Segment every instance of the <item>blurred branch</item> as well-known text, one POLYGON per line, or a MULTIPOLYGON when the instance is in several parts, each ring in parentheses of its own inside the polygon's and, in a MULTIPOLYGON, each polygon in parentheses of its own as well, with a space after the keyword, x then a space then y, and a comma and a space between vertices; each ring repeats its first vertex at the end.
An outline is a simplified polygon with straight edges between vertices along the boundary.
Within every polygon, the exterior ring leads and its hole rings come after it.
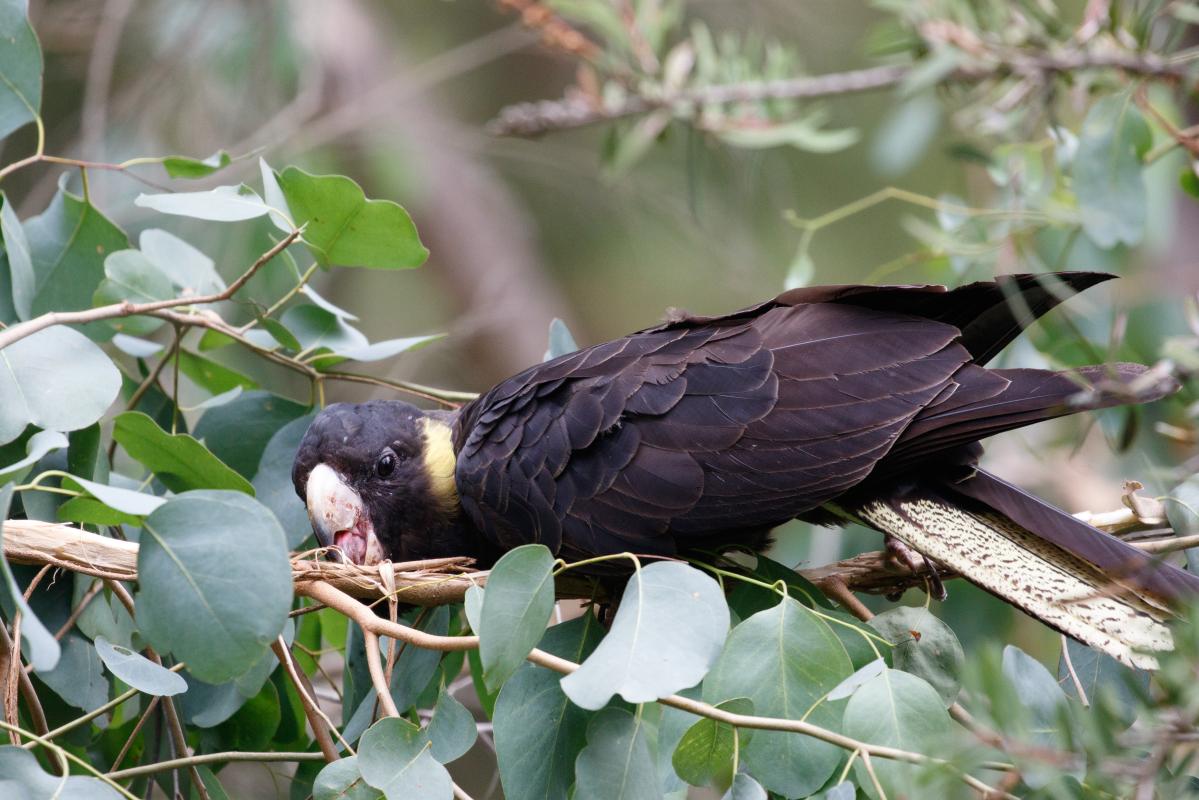
MULTIPOLYGON (((613 103, 603 104, 576 91, 560 100, 518 104, 503 108, 487 127, 488 131, 497 136, 534 136, 552 131, 582 127, 661 109, 691 110, 713 105, 793 99, 809 99, 839 96, 897 87, 921 67, 895 65, 778 80, 696 86, 672 92, 631 94, 613 103)), ((1095 70, 1117 70, 1143 78, 1175 82, 1196 76, 1193 64, 1172 61, 1151 53, 1098 53, 1085 51, 1061 53, 1035 53, 986 51, 984 63, 960 67, 941 79, 941 83, 974 83, 1011 75, 1043 79, 1056 75, 1095 70)))

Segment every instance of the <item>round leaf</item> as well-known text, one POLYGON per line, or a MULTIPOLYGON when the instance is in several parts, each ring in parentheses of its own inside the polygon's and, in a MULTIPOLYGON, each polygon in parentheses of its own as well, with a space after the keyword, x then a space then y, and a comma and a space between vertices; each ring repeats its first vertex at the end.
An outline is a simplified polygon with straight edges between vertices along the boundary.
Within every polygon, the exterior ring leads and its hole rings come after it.
POLYGON ((0 785, 7 800, 39 800, 43 798, 54 798, 58 800, 120 800, 121 795, 112 788, 95 777, 83 776, 57 777, 44 772, 33 753, 16 746, 6 745, 0 748, 0 785))
POLYGON ((19 481, 24 475, 28 469, 49 453, 68 446, 68 437, 56 431, 44 430, 33 434, 25 444, 26 454, 24 458, 10 464, 0 465, 0 485, 10 480, 19 481))
POLYGON ((381 800, 384 794, 367 784, 360 774, 357 764, 357 756, 349 756, 326 765, 318 775, 313 785, 312 796, 313 800, 381 800))
MULTIPOLYGON (((803 718, 822 727, 837 729, 841 725, 838 706, 824 701, 825 696, 854 671, 847 652, 829 626, 793 599, 784 598, 781 602, 748 618, 732 631, 722 654, 704 683, 703 697, 711 703, 746 696, 752 701, 756 714, 791 719, 803 718)), ((832 774, 843 756, 836 746, 811 738, 783 732, 757 731, 744 750, 746 767, 767 789, 791 797, 805 796, 819 789, 832 774)))
MULTIPOLYGON (((847 735, 868 743, 893 746, 925 753, 937 752, 937 747, 951 729, 951 722, 941 697, 932 686, 920 678, 904 672, 888 669, 861 687, 850 699, 845 709, 843 731, 847 735)), ((920 796, 915 789, 915 778, 919 767, 903 762, 875 758, 872 763, 881 784, 889 797, 906 796, 911 797, 920 796)), ((854 766, 859 783, 872 797, 876 796, 869 776, 860 761, 854 766)))
MULTIPOLYGON (((679 777, 693 786, 713 786, 722 792, 731 787, 735 771, 738 730, 733 726, 706 718, 696 723, 687 730, 673 753, 672 764, 679 777)), ((721 703, 718 707, 736 714, 753 714, 753 704, 742 697, 721 703)))
POLYGON ((426 729, 426 735, 431 747, 431 752, 434 758, 443 764, 451 762, 466 754, 474 744, 478 735, 477 725, 471 712, 446 689, 442 688, 433 711, 433 715, 426 729))
POLYGON ((960 676, 965 657, 961 644, 951 628, 923 607, 897 607, 874 617, 869 624, 885 638, 893 643, 891 664, 894 668, 921 677, 936 689, 947 707, 955 702, 960 689, 960 676))
POLYGON ((94 642, 97 653, 110 672, 131 687, 152 695, 167 696, 178 694, 187 690, 187 684, 183 677, 151 661, 140 654, 122 646, 109 643, 104 637, 97 637, 94 642))
POLYGON ((300 443, 315 415, 306 415, 288 423, 274 433, 264 449, 253 480, 256 498, 271 510, 283 527, 289 548, 294 549, 312 534, 312 529, 305 505, 296 494, 291 476, 292 465, 300 443))
POLYGON ((217 272, 213 260, 204 253, 185 241, 166 231, 159 229, 147 229, 140 234, 138 244, 143 254, 185 295, 200 295, 220 292, 227 287, 217 272))
POLYGON ((101 418, 119 392, 121 384, 120 373, 107 356, 83 334, 62 326, 51 326, 20 340, 0 351, 0 444, 13 440, 30 424, 47 430, 71 431, 86 427, 101 418))
POLYGON ((116 418, 113 430, 113 437, 129 455, 155 474, 171 491, 182 492, 192 489, 222 489, 253 494, 253 487, 247 480, 222 462, 199 441, 187 434, 168 434, 143 412, 129 411, 121 414, 116 418))
POLYGON ((139 592, 137 598, 137 621, 146 638, 160 652, 173 652, 199 679, 216 684, 240 675, 260 659, 283 627, 292 600, 291 571, 282 531, 271 513, 252 498, 236 492, 194 491, 173 498, 146 518, 138 556, 139 592))
POLYGON ((362 776, 370 785, 383 791, 388 800, 410 800, 415 797, 424 800, 450 800, 453 795, 451 778, 444 767, 433 758, 428 744, 419 728, 400 718, 388 717, 377 722, 362 735, 358 752, 358 763, 362 776))
POLYGON ((489 689, 496 690, 516 670, 543 635, 554 606, 553 556, 545 545, 529 544, 510 550, 493 567, 488 578, 481 617, 479 650, 484 669, 484 680, 489 689))
MULTIPOLYGON (((713 579, 693 567, 677 562, 658 562, 636 571, 629 580, 610 631, 593 654, 574 673, 561 679, 562 690, 577 704, 588 709, 601 709, 616 692, 631 704, 652 701, 698 683, 718 657, 728 632, 730 615, 722 590, 713 579)), ((489 582, 484 610, 486 614, 492 588, 489 582)))
POLYGON ((0 37, 5 43, 0 52, 0 140, 15 130, 32 121, 39 115, 41 102, 43 62, 40 45, 27 17, 27 1, 0 3, 0 37))
POLYGON ((607 708, 595 715, 588 726, 586 747, 580 752, 575 765, 576 783, 574 800, 661 800, 659 782, 649 744, 645 723, 640 715, 636 716, 621 708, 607 708))

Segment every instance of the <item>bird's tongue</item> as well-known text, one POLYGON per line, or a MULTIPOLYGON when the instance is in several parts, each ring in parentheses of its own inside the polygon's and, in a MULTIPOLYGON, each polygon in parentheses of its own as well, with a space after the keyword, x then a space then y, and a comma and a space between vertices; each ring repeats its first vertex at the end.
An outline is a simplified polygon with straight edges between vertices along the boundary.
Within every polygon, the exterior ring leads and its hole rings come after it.
POLYGON ((334 537, 334 544, 340 548, 349 562, 357 564, 364 563, 367 547, 367 537, 354 530, 344 530, 336 533, 334 537))

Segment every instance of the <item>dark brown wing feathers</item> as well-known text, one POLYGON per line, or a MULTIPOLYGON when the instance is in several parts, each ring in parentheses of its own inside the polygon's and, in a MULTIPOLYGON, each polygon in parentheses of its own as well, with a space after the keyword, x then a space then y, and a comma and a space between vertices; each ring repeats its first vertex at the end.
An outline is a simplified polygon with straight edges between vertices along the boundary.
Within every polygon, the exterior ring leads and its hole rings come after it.
MULTIPOLYGON (((743 541, 845 494, 928 469, 932 481, 945 464, 971 463, 981 437, 1078 410, 1067 403, 1084 387, 1111 373, 1082 370, 1069 375, 1037 370, 991 370, 981 367, 1031 321, 1072 293, 1112 277, 1093 273, 1066 273, 1055 276, 1015 276, 947 291, 942 287, 824 287, 796 290, 761 305, 720 318, 687 317, 536 366, 502 383, 462 411, 456 423, 457 481, 464 510, 489 539, 506 548, 536 540, 569 559, 621 551, 667 554, 716 542, 743 541)), ((990 502, 1007 496, 987 482, 977 482, 970 502, 990 502)), ((1069 524, 1052 529, 1055 543, 1067 548, 1081 534, 1069 524)), ((1037 524, 1049 524, 1038 506, 1006 500, 1037 524)), ((1106 545, 1083 547, 1082 558, 1117 560, 1106 545)), ((1116 394, 1095 393, 1086 408, 1127 402, 1116 394)), ((1114 376, 1124 382, 1144 368, 1120 364, 1114 376)), ((1079 523, 1089 536, 1102 535, 1079 523)))

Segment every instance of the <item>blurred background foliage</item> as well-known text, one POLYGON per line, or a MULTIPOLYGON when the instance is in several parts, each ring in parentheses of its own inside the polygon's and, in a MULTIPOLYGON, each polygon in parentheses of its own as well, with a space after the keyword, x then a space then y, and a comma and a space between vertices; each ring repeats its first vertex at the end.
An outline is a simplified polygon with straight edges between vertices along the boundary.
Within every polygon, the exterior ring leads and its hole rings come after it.
MULTIPOLYGON (((1126 279, 1092 291, 1035 328, 1000 360, 1009 366, 1169 358, 1193 371, 1199 241, 1194 110, 1168 84, 1113 70, 1015 70, 1026 53, 1174 54, 1181 70, 1197 52, 1196 5, 1183 2, 1022 2, 777 0, 620 3, 606 0, 397 3, 356 0, 240 3, 229 0, 33 0, 29 14, 44 48, 46 152, 108 163, 153 153, 261 153, 270 163, 354 175, 369 196, 395 199, 411 212, 431 255, 425 268, 395 275, 369 269, 318 274, 313 284, 325 297, 357 314, 370 340, 448 332, 444 339, 376 368, 379 375, 475 392, 543 357, 549 320, 562 317, 580 345, 594 343, 655 323, 669 306, 716 314, 761 300, 791 285, 869 281, 961 283, 1013 271, 1102 268, 1126 279), (887 63, 919 65, 903 80, 873 92, 715 107, 659 101, 709 84, 836 73, 887 63), (493 135, 548 114, 589 109, 600 117, 642 102, 641 113, 529 137, 493 135), (903 190, 886 199, 874 195, 886 186, 903 190)), ((989 467, 1074 511, 1118 506, 1121 480, 1136 477, 1155 495, 1166 495, 1195 471, 1194 383, 1178 396, 1147 411, 1117 411, 1007 435, 989 446, 989 467)), ((221 228, 221 238, 196 234, 206 224, 160 216, 131 202, 145 186, 119 173, 91 171, 91 199, 131 235, 160 225, 203 247, 228 280, 270 244, 266 219, 221 228)), ((1051 662, 1057 658, 1058 636, 969 586, 955 584, 941 612, 967 646, 998 635, 1051 662)), ((816 532, 795 525, 780 535, 776 556, 789 565, 818 564, 878 545, 873 533, 816 532)), ((78 172, 34 168, 11 175, 4 186, 23 219, 42 212, 63 176, 78 187, 78 172)), ((263 376, 275 391, 307 401, 305 381, 227 347, 211 357, 263 376)), ((256 276, 249 295, 269 303, 292 284, 280 261, 256 276)), ((246 158, 192 188, 257 178, 256 158, 246 158)), ((5 163, 34 148, 29 128, 5 140, 5 163)), ((330 386, 329 401, 374 396, 371 386, 330 386)), ((181 406, 208 396, 185 388, 181 406)))

